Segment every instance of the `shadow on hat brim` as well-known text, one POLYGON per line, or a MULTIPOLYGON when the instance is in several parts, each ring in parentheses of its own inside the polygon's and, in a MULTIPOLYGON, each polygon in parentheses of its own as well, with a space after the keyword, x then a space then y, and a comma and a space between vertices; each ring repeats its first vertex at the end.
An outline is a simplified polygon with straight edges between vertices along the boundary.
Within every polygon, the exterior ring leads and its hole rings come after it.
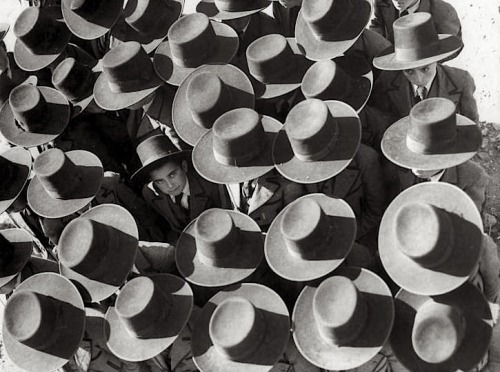
POLYGON ((417 311, 430 297, 413 294, 401 289, 395 297, 396 318, 391 336, 391 345, 394 353, 400 363, 407 368, 414 370, 430 372, 441 372, 468 371, 473 369, 481 360, 487 352, 492 335, 493 320, 491 312, 487 302, 479 290, 469 283, 465 283, 464 285, 449 293, 439 296, 431 297, 435 302, 449 305, 460 310, 464 317, 465 331, 461 345, 451 359, 443 363, 434 364, 428 363, 419 358, 412 347, 412 332, 415 318, 417 311))
POLYGON ((361 293, 369 309, 365 327, 356 339, 348 344, 340 346, 327 343, 318 332, 313 312, 313 298, 318 286, 306 286, 297 299, 293 312, 292 319, 294 330, 293 334, 294 340, 299 351, 308 361, 317 366, 329 370, 345 370, 358 367, 367 362, 379 352, 389 337, 394 320, 394 306, 392 296, 388 287, 380 277, 365 269, 350 267, 345 267, 334 274, 340 276, 344 276, 350 279, 361 293))
POLYGON ((273 0, 253 0, 252 8, 244 11, 231 12, 225 11, 220 11, 215 4, 214 0, 202 0, 197 4, 196 8, 196 12, 205 14, 210 18, 219 21, 236 19, 241 18, 252 15, 259 12, 263 10, 271 4, 273 0))
POLYGON ((10 229, 1 230, 0 233, 3 237, 11 243, 14 248, 13 252, 13 256, 7 267, 3 268, 0 272, 0 287, 2 287, 11 281, 14 277, 20 273, 29 260, 33 249, 33 240, 31 235, 26 230, 14 228, 10 229))
POLYGON ((261 231, 256 222, 247 215, 234 211, 227 210, 231 217, 235 226, 238 228, 239 242, 234 248, 233 254, 224 267, 218 267, 206 265, 200 261, 196 241, 195 220, 190 223, 184 230, 177 243, 175 251, 175 256, 177 267, 179 271, 185 279, 192 283, 205 287, 219 287, 229 285, 243 280, 247 278, 256 271, 262 260, 264 243, 261 231))
POLYGON ((302 282, 317 279, 335 270, 344 260, 352 248, 356 234, 356 218, 350 206, 344 200, 331 198, 323 194, 309 194, 298 199, 279 213, 270 226, 265 242, 265 255, 270 268, 281 277, 293 281, 302 282), (310 198, 318 202, 329 221, 330 226, 334 228, 334 235, 330 238, 326 247, 313 259, 304 259, 290 253, 281 231, 281 223, 286 212, 294 203, 304 198, 310 198))
POLYGON ((40 273, 29 278, 19 285, 14 294, 27 291, 31 291, 54 298, 60 305, 57 316, 64 316, 64 327, 58 327, 55 331, 59 333, 55 338, 52 345, 43 350, 38 350, 18 342, 7 332, 5 322, 2 329, 2 334, 5 348, 8 356, 17 366, 29 372, 54 371, 64 365, 76 351, 84 335, 85 319, 84 305, 80 295, 73 284, 67 279, 56 273, 40 273))
POLYGON ((372 11, 372 3, 368 0, 352 0, 354 8, 349 19, 345 19, 343 23, 344 25, 343 30, 338 32, 335 36, 335 40, 330 41, 320 40, 316 37, 304 19, 301 10, 298 15, 295 30, 295 35, 300 51, 309 59, 315 61, 334 58, 342 54, 350 48, 356 41, 362 33, 369 21, 372 11))
POLYGON ((74 150, 65 153, 68 158, 80 169, 82 177, 79 189, 73 191, 71 199, 55 199, 47 192, 37 175, 31 181, 28 187, 27 194, 28 203, 32 210, 40 216, 48 218, 60 218, 76 212, 90 203, 97 193, 101 185, 103 177, 103 169, 101 161, 97 156, 90 152, 82 150, 74 150))
POLYGON ((192 334, 192 346, 193 360, 196 366, 202 371, 232 372, 237 371, 265 372, 269 371, 282 355, 287 345, 290 331, 289 313, 283 300, 272 290, 262 285, 253 283, 245 283, 229 287, 218 293, 204 306, 195 324, 192 334), (232 361, 222 356, 216 349, 211 340, 209 333, 209 326, 210 320, 217 306, 225 300, 235 296, 242 297, 250 301, 260 312, 264 316, 267 325, 266 336, 254 352, 246 358, 240 361, 232 361))
POLYGON ((16 169, 15 178, 9 182, 6 189, 1 190, 0 203, 0 214, 6 211, 16 200, 24 188, 28 180, 32 164, 31 154, 26 149, 18 147, 14 147, 4 152, 0 156, 8 160, 16 169))
POLYGON ((338 137, 331 151, 324 158, 317 161, 306 162, 298 159, 294 154, 284 126, 278 133, 273 144, 273 159, 277 170, 286 178, 294 182, 305 184, 309 184, 324 181, 335 176, 345 169, 350 163, 358 150, 361 138, 361 124, 358 116, 355 110, 345 103, 338 101, 324 101, 328 106, 332 115, 336 120, 338 127, 338 137))
MULTIPOLYGON (((92 88, 91 94, 88 96, 79 100, 75 101, 70 101, 71 105, 71 118, 73 118, 77 116, 83 112, 89 105, 94 99, 93 90, 92 88)), ((100 75, 102 71, 93 71, 92 75, 93 77, 93 82, 92 87, 94 86, 95 82, 100 75)), ((95 67, 94 70, 96 69, 95 67)))
MULTIPOLYGON (((163 156, 156 159, 138 169, 131 177, 131 181, 136 183, 149 182, 150 178, 150 174, 153 170, 158 168, 169 161, 174 161, 180 159, 188 159, 191 152, 190 150, 179 150, 179 152, 172 153, 168 155, 163 156)), ((158 134, 163 134, 162 132, 158 134)))
POLYGON ((385 132, 381 144, 382 151, 389 160, 399 166, 410 169, 427 170, 433 170, 450 168, 463 163, 472 158, 478 151, 482 142, 482 134, 475 122, 461 115, 456 114, 457 129, 456 136, 454 143, 446 148, 442 147, 440 152, 431 154, 423 154, 414 152, 409 149, 406 144, 406 137, 410 124, 410 117, 408 116, 401 119, 392 125, 385 132))
POLYGON ((236 67, 232 65, 215 64, 213 65, 204 65, 198 68, 184 80, 176 92, 173 103, 172 112, 172 119, 174 128, 181 139, 193 147, 196 143, 211 128, 206 128, 196 123, 192 116, 188 105, 186 93, 190 82, 199 74, 206 72, 210 72, 216 74, 224 83, 231 95, 232 99, 231 106, 227 108, 226 112, 236 108, 249 108, 253 109, 255 106, 255 97, 252 85, 246 74, 236 67))
POLYGON ((0 111, 0 132, 8 141, 16 145, 26 147, 33 147, 41 145, 56 139, 65 129, 70 120, 70 106, 68 101, 63 94, 55 89, 47 87, 37 87, 40 93, 47 103, 46 120, 46 125, 43 131, 35 132, 30 132, 22 129, 15 118, 12 110, 9 104, 5 104, 0 111))
POLYGON ((213 131, 211 130, 201 137, 194 147, 192 155, 193 164, 197 172, 210 182, 220 184, 245 182, 259 177, 272 170, 274 166, 272 159, 272 145, 275 137, 282 126, 280 122, 273 118, 261 115, 261 119, 265 134, 265 144, 263 144, 263 151, 255 158, 251 160, 245 165, 240 167, 221 164, 215 158, 213 150, 213 131))
POLYGON ((470 275, 477 264, 480 256, 483 226, 480 214, 474 203, 467 194, 456 186, 442 182, 431 182, 417 184, 403 191, 389 206, 385 212, 381 222, 379 236, 379 248, 380 258, 387 273, 395 283, 404 289, 413 293, 423 295, 438 295, 454 290, 468 280, 470 275), (437 267, 430 269, 421 266, 407 256, 399 249, 396 237, 395 221, 399 208, 410 202, 427 203, 450 213, 452 225, 458 227, 454 233, 454 243, 448 261, 437 267))

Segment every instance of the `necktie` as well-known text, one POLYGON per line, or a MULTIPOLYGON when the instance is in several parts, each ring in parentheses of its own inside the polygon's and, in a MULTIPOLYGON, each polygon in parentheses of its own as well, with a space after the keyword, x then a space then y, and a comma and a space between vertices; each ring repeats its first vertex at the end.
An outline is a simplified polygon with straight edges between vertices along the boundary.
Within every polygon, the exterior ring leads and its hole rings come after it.
POLYGON ((427 93, 427 88, 424 86, 417 86, 416 92, 417 90, 416 103, 417 103, 421 101, 426 99, 427 93))
POLYGON ((402 17, 408 15, 409 13, 407 9, 403 10, 403 11, 399 13, 399 17, 402 17))

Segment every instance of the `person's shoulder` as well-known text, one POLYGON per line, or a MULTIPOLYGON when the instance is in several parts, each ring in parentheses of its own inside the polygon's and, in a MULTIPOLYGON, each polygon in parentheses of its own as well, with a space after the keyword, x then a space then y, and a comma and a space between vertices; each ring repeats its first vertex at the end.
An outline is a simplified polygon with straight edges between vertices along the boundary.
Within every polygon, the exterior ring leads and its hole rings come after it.
POLYGON ((466 175, 468 179, 469 178, 474 179, 479 181, 480 180, 487 178, 488 176, 486 172, 483 167, 476 162, 472 160, 469 160, 461 164, 456 167, 459 174, 460 175, 466 175))
POLYGON ((451 79, 456 86, 462 87, 474 85, 474 80, 471 74, 466 70, 459 68, 441 64, 438 64, 438 68, 441 68, 444 72, 447 78, 451 79))

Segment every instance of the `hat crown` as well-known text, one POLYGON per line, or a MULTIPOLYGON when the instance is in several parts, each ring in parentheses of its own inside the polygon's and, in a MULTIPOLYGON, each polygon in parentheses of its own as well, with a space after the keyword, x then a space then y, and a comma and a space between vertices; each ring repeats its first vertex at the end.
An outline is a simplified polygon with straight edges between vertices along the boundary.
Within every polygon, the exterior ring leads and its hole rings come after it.
POLYGON ((214 2, 218 10, 222 11, 233 12, 245 11, 251 9, 253 9, 254 5, 254 1, 250 0, 215 0, 214 2))
POLYGON ((126 22, 135 30, 141 34, 147 35, 150 34, 156 34, 159 29, 164 29, 166 18, 170 16, 173 13, 172 0, 165 1, 159 0, 129 0, 126 5, 123 12, 126 22))
POLYGON ((352 90, 353 80, 334 60, 320 60, 310 67, 304 76, 302 83, 302 92, 306 98, 315 98, 323 100, 342 100, 349 96, 349 95, 352 90))
POLYGON ((308 26, 316 37, 321 40, 330 40, 335 32, 343 26, 345 20, 348 19, 354 7, 351 0, 304 0, 301 9, 302 15, 308 26))
POLYGON ((83 14, 93 14, 99 7, 102 2, 99 0, 71 0, 69 7, 72 11, 83 14))
POLYGON ((44 120, 47 109, 47 103, 37 87, 30 84, 21 84, 13 89, 10 93, 9 98, 10 107, 16 120, 23 130, 30 132, 36 132, 42 130, 46 125, 44 120))
POLYGON ((94 79, 91 69, 71 57, 63 60, 54 70, 52 76, 52 83, 60 92, 64 94, 67 99, 73 101, 92 95, 94 79))
POLYGON ((155 135, 148 138, 143 141, 137 146, 136 151, 143 167, 161 158, 180 152, 179 150, 172 142, 168 137, 163 134, 158 134, 160 135, 155 135))
MULTIPOLYGON (((0 235, 0 271, 6 267, 12 260, 14 256, 14 245, 1 234, 0 235)), ((1 162, 0 165, 1 167, 1 162)))

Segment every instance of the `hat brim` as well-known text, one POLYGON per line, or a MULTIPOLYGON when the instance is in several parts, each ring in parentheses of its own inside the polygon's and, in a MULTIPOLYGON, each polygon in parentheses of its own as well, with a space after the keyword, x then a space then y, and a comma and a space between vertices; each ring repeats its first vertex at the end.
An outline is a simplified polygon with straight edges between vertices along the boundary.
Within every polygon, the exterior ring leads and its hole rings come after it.
POLYGON ((0 155, 2 157, 11 163, 16 169, 15 178, 10 180, 5 189, 1 189, 0 206, 0 214, 6 211, 16 200, 24 188, 28 180, 32 164, 32 160, 31 155, 28 150, 20 147, 15 147, 6 151, 0 155))
POLYGON ((41 130, 37 132, 26 131, 20 127, 15 118, 12 110, 10 104, 4 104, 0 112, 0 132, 8 141, 16 145, 26 147, 33 147, 41 145, 51 141, 58 137, 64 130, 69 122, 70 116, 70 106, 68 101, 63 94, 55 89, 47 87, 37 87, 40 93, 47 103, 46 118, 45 117, 46 126, 41 130))
POLYGON ((219 21, 236 19, 245 17, 259 12, 263 10, 271 4, 273 0, 253 0, 251 8, 243 11, 230 12, 226 11, 220 11, 215 4, 214 0, 202 0, 197 4, 196 8, 196 12, 205 14, 210 18, 219 21))
POLYGON ((84 334, 85 320, 84 304, 74 285, 67 279, 55 273, 40 273, 29 278, 20 284, 15 293, 30 291, 52 297, 62 305, 57 317, 63 316, 64 326, 55 330, 58 334, 54 339, 52 345, 43 350, 38 350, 20 343, 8 333, 4 321, 2 333, 5 349, 10 359, 19 367, 29 372, 48 371, 53 371, 65 365, 78 348, 84 334))
POLYGON ((459 38, 453 35, 447 34, 439 34, 438 37, 439 51, 436 55, 426 58, 410 61, 402 61, 397 59, 397 55, 394 51, 394 47, 391 47, 386 50, 380 56, 373 58, 373 65, 380 70, 387 70, 391 71, 410 69, 416 68, 428 65, 435 62, 438 62, 451 56, 462 48, 463 44, 459 38))
POLYGON ((438 295, 454 290, 468 280, 471 273, 479 260, 483 227, 480 214, 474 203, 467 194, 456 186, 442 182, 430 182, 417 184, 405 190, 396 197, 386 210, 381 221, 379 236, 379 252, 382 263, 387 273, 397 285, 406 290, 419 295, 438 295), (454 233, 454 244, 448 260, 440 266, 431 269, 423 267, 404 254, 398 247, 395 226, 397 213, 400 208, 410 202, 426 203, 449 212, 453 226, 461 226, 454 233))
POLYGON ((409 149, 406 144, 406 138, 408 130, 410 126, 410 117, 406 116, 389 127, 384 134, 381 144, 382 151, 389 160, 397 165, 405 168, 423 170, 433 170, 450 168, 463 163, 472 158, 478 151, 482 142, 482 135, 480 130, 476 123, 462 115, 456 114, 457 131, 455 139, 452 145, 440 148, 440 153, 428 154, 423 154, 414 152, 409 149))
MULTIPOLYGON (((239 44, 239 40, 236 31, 226 24, 210 21, 215 33, 215 43, 212 54, 204 61, 200 65, 219 63, 228 63, 233 59, 237 52, 239 44)), ((193 67, 185 67, 175 64, 172 58, 171 49, 167 39, 157 49, 154 56, 154 66, 157 73, 160 78, 167 83, 174 86, 179 86, 187 76, 193 72, 199 66, 193 67)))
POLYGON ((230 93, 231 103, 226 110, 227 111, 237 108, 255 108, 255 97, 252 85, 248 77, 241 70, 234 66, 226 64, 215 64, 213 65, 205 65, 198 68, 184 80, 178 89, 173 100, 172 115, 172 119, 174 128, 181 139, 193 147, 196 143, 211 128, 206 128, 197 123, 191 114, 188 103, 187 91, 190 82, 198 75, 207 72, 215 74, 221 79, 230 93))
POLYGON ((156 328, 156 334, 149 338, 140 339, 130 335, 119 317, 115 307, 110 307, 105 315, 106 322, 104 331, 109 349, 119 358, 127 361, 136 362, 143 361, 155 357, 171 345, 177 338, 188 321, 193 305, 193 294, 191 289, 185 281, 171 274, 156 274, 149 277, 159 286, 164 293, 171 295, 172 301, 172 306, 169 314, 163 324, 158 324, 156 328))
POLYGON ((356 339, 348 344, 340 346, 328 343, 322 337, 317 328, 313 312, 313 299, 318 286, 306 286, 297 299, 292 315, 293 329, 293 336, 297 347, 300 352, 308 361, 317 366, 329 370, 345 370, 355 368, 367 362, 379 352, 389 337, 394 320, 394 305, 390 290, 383 280, 375 274, 365 269, 349 267, 345 267, 334 274, 349 278, 361 293, 369 309, 365 327, 356 339))
POLYGON ((213 150, 213 131, 211 130, 201 137, 194 147, 192 155, 193 164, 198 173, 211 182, 219 184, 245 182, 259 177, 265 174, 274 168, 272 157, 272 144, 276 135, 282 126, 280 122, 273 118, 261 115, 262 124, 264 129, 266 143, 263 147, 263 151, 255 158, 250 161, 245 165, 240 167, 221 164, 215 158, 213 150))
MULTIPOLYGON (((94 100, 93 89, 92 89, 91 94, 88 96, 78 100, 72 101, 70 99, 71 107, 71 118, 73 118, 79 115, 80 114, 88 107, 90 103, 94 100)), ((95 82, 100 75, 102 71, 93 71, 92 74, 93 83, 92 88, 95 82)), ((93 69, 96 70, 96 68, 93 69)))
POLYGON ((148 163, 137 170, 131 177, 131 181, 138 183, 145 182, 149 181, 149 176, 151 171, 161 166, 168 161, 177 159, 182 158, 189 158, 190 150, 178 150, 180 151, 165 155, 160 157, 148 163))
POLYGON ((288 341, 290 330, 290 324, 288 311, 284 302, 275 292, 265 286, 253 283, 245 283, 226 288, 215 295, 203 308, 195 324, 192 334, 192 346, 193 360, 196 366, 202 371, 232 372, 236 371, 255 372, 268 372, 284 352, 288 341), (210 320, 217 306, 225 300, 235 296, 242 297, 250 301, 266 319, 266 336, 257 348, 249 357, 239 361, 232 361, 222 356, 216 349, 211 340, 209 333, 209 326, 210 320))
POLYGON ((265 241, 265 255, 267 262, 272 270, 281 277, 293 281, 302 282, 316 279, 322 277, 336 269, 345 259, 352 247, 356 234, 356 219, 351 207, 343 200, 329 197, 323 194, 309 194, 298 199, 281 211, 273 221, 268 231, 265 241), (334 233, 328 241, 327 245, 318 254, 314 259, 307 259, 291 254, 287 247, 281 231, 281 223, 286 212, 294 203, 305 198, 309 198, 316 201, 328 218, 330 226, 334 228, 334 233))
POLYGON ((0 287, 2 287, 8 283, 20 273, 29 260, 33 249, 33 240, 31 235, 26 230, 14 228, 10 229, 1 230, 0 233, 5 239, 11 243, 14 249, 13 252, 13 256, 8 265, 0 271, 0 287))
POLYGON ((361 138, 361 125, 360 120, 355 110, 346 103, 338 101, 324 101, 328 106, 332 115, 336 120, 338 128, 338 137, 331 151, 323 158, 317 161, 310 161, 310 162, 299 160, 294 154, 284 126, 278 133, 273 144, 273 159, 277 170, 286 178, 294 182, 305 184, 317 183, 333 177, 338 174, 348 166, 354 157, 359 147, 361 138))
POLYGON ((334 36, 334 40, 319 40, 304 19, 301 10, 298 15, 295 30, 295 35, 300 51, 309 59, 315 61, 334 58, 342 54, 352 46, 360 36, 367 25, 371 16, 372 10, 372 3, 368 0, 352 0, 353 8, 349 18, 346 18, 343 22, 344 27, 340 27, 340 29, 334 36))
POLYGON ((73 150, 65 153, 68 158, 80 169, 82 178, 79 188, 72 193, 72 198, 68 199, 55 199, 47 192, 38 176, 35 175, 28 186, 27 195, 28 203, 32 210, 40 216, 48 218, 60 218, 76 212, 90 203, 97 193, 101 185, 103 177, 103 169, 102 164, 98 157, 92 153, 82 150, 73 150))
POLYGON ((112 227, 118 234, 120 242, 112 253, 112 257, 107 256, 105 259, 109 265, 109 270, 104 272, 98 277, 93 277, 87 276, 63 265, 59 264, 61 275, 65 276, 73 281, 81 293, 84 302, 88 303, 101 301, 112 295, 123 283, 132 269, 137 252, 138 242, 138 230, 136 222, 130 213, 121 206, 112 204, 103 204, 89 210, 81 215, 80 218, 87 218, 112 227))
POLYGON ((448 305, 459 309, 464 318, 465 330, 462 342, 452 358, 444 363, 432 364, 426 362, 419 358, 412 346, 412 332, 416 314, 421 305, 431 298, 410 293, 404 290, 400 290, 395 297, 396 318, 391 336, 391 346, 396 357, 402 365, 413 370, 432 372, 440 372, 467 371, 472 370, 481 360, 487 352, 492 335, 493 320, 489 305, 479 290, 469 283, 465 283, 463 286, 449 293, 438 296, 432 297, 435 302, 448 305))

